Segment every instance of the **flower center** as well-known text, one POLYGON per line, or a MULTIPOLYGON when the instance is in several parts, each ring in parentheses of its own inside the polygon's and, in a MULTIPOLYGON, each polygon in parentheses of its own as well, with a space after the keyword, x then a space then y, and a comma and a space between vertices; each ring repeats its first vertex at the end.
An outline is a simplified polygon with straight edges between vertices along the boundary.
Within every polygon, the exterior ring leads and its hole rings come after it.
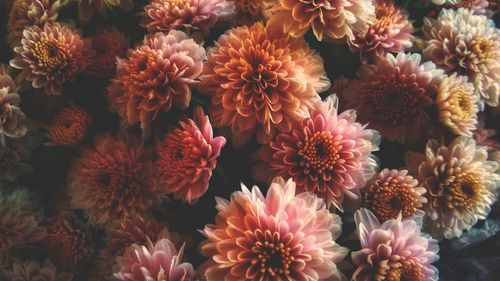
POLYGON ((276 71, 280 66, 269 53, 265 46, 256 45, 249 48, 249 55, 247 59, 240 61, 242 73, 241 78, 248 85, 243 89, 247 92, 262 94, 265 94, 268 89, 278 86, 278 79, 276 71))
POLYGON ((473 9, 475 7, 477 0, 460 0, 456 1, 459 2, 454 6, 457 8, 462 8, 473 9))
POLYGON ((452 208, 459 207, 471 208, 474 207, 481 192, 483 188, 483 184, 479 177, 472 173, 467 173, 463 172, 445 181, 443 184, 447 185, 446 191, 446 199, 448 203, 448 206, 452 208))
MULTIPOLYGON (((252 252, 257 256, 252 261, 253 265, 259 265, 259 270, 262 276, 275 278, 276 276, 286 277, 290 275, 290 266, 294 260, 290 247, 288 247, 279 241, 279 233, 274 233, 271 237, 276 238, 269 241, 257 241, 252 248, 252 252)), ((268 279, 259 279, 263 281, 268 279)))
POLYGON ((395 275, 397 277, 391 280, 398 281, 423 281, 425 277, 424 272, 423 274, 421 266, 412 260, 406 260, 402 262, 400 267, 396 270, 395 275))
POLYGON ((493 58, 493 43, 490 39, 484 38, 480 38, 473 41, 472 50, 473 54, 478 58, 480 62, 484 62, 493 58))
POLYGON ((185 6, 185 5, 190 3, 193 1, 189 0, 169 0, 171 1, 167 1, 175 5, 176 6, 185 6))
POLYGON ((340 153, 343 147, 340 141, 340 135, 336 138, 328 131, 321 131, 316 133, 307 140, 302 150, 299 151, 299 155, 301 155, 304 160, 300 165, 306 166, 309 170, 313 170, 320 174, 324 172, 333 170, 335 165, 337 165, 340 161, 340 153))
POLYGON ((63 63, 66 59, 66 57, 60 46, 58 46, 57 42, 53 42, 46 40, 42 40, 35 43, 35 46, 33 50, 33 54, 36 58, 39 64, 40 64, 47 68, 53 68, 57 67, 63 63))

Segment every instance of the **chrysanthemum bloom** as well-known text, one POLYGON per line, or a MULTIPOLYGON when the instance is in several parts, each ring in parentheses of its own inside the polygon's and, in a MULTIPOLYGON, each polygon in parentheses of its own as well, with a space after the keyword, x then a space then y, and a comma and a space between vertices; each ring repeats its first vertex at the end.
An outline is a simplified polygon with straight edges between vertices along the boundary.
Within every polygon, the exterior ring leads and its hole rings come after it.
POLYGON ((184 32, 172 30, 168 34, 160 33, 147 35, 139 46, 129 51, 127 59, 118 59, 115 77, 107 90, 107 94, 111 110, 119 114, 124 126, 133 125, 140 122, 144 134, 149 135, 153 121, 160 111, 168 111, 173 105, 179 108, 184 109, 188 107, 191 96, 190 85, 194 84, 203 69, 203 61, 206 56, 205 49, 199 45, 193 40, 188 38, 184 32))
POLYGON ((228 31, 219 38, 215 46, 208 51, 208 61, 204 69, 204 73, 201 77, 201 85, 204 91, 212 96, 210 115, 213 123, 216 127, 223 126, 230 126, 233 136, 233 144, 242 145, 257 131, 257 139, 259 143, 268 143, 278 131, 286 132, 290 130, 292 120, 306 118, 308 108, 312 107, 320 99, 317 93, 327 90, 330 84, 323 67, 323 61, 317 52, 311 49, 303 39, 296 39, 280 32, 265 27, 259 22, 251 26, 245 26, 234 28, 228 31))
POLYGON ((489 5, 489 1, 487 0, 446 0, 446 4, 449 4, 447 5, 456 9, 463 8, 468 9, 472 11, 476 14, 485 14, 487 13, 487 9, 489 5))
POLYGON ((122 9, 126 11, 130 11, 133 7, 133 0, 76 0, 79 4, 79 18, 83 20, 83 21, 87 21, 91 20, 96 10, 102 17, 106 17, 106 10, 112 8, 117 7, 122 9))
POLYGON ((426 195, 428 203, 423 206, 427 217, 425 228, 436 238, 451 238, 460 236, 463 230, 468 230, 480 219, 485 219, 490 211, 490 206, 497 200, 497 190, 500 185, 500 176, 498 172, 499 163, 495 161, 488 161, 487 147, 478 147, 473 139, 465 137, 458 137, 447 146, 441 145, 435 140, 429 140, 426 147, 425 155, 411 152, 406 155, 406 162, 409 169, 427 190, 426 195))
POLYGON ((366 190, 364 206, 373 212, 379 221, 383 222, 391 219, 395 219, 401 214, 403 218, 409 217, 414 215, 423 216, 425 213, 421 210, 422 204, 427 202, 425 195, 426 189, 420 186, 417 180, 408 174, 408 170, 394 170, 384 169, 375 176, 369 183, 366 190))
POLYGON ((435 102, 438 112, 440 122, 454 133, 458 135, 472 136, 472 132, 476 129, 478 108, 478 96, 474 93, 474 89, 473 85, 467 82, 467 77, 463 76, 457 76, 455 72, 453 75, 446 78, 441 82, 435 102))
POLYGON ((364 187, 366 183, 375 173, 378 166, 376 159, 370 152, 378 149, 380 135, 376 131, 367 129, 361 124, 356 122, 356 113, 351 110, 338 114, 338 101, 336 96, 332 95, 310 112, 310 117, 302 120, 297 120, 293 123, 291 132, 279 134, 269 145, 262 148, 258 153, 261 163, 256 166, 253 175, 260 180, 271 180, 277 176, 293 178, 299 192, 312 191, 325 200, 328 207, 332 204, 340 210, 353 205, 359 205, 361 198, 359 189, 364 187), (348 200, 344 205, 344 199, 348 200))
POLYGON ((341 222, 340 217, 329 212, 323 200, 310 193, 295 194, 295 184, 291 179, 286 182, 281 178, 277 178, 270 186, 265 197, 255 185, 251 192, 242 183, 242 190, 232 194, 230 202, 220 198, 216 198, 218 214, 215 220, 217 224, 205 226, 204 233, 208 239, 201 244, 201 253, 211 259, 206 262, 205 278, 209 281, 261 280, 265 281, 278 280, 303 281, 324 280, 340 280, 342 275, 335 265, 344 258, 348 251, 334 242, 341 232, 341 222))
POLYGON ((5 137, 18 138, 26 134, 27 128, 21 122, 26 118, 20 107, 21 97, 16 93, 17 87, 11 77, 7 72, 6 66, 0 64, 0 144, 1 146, 5 145, 5 137))
POLYGON ((45 229, 39 226, 41 217, 35 211, 35 207, 31 200, 31 195, 27 190, 21 189, 17 189, 11 192, 0 190, 0 229, 2 233, 0 236, 0 269, 8 264, 10 259, 10 250, 29 243, 37 242, 44 238, 46 234, 45 229))
POLYGON ((87 66, 87 61, 94 53, 90 48, 91 42, 82 38, 78 32, 58 23, 46 23, 43 27, 33 26, 26 29, 23 33, 22 45, 14 48, 18 56, 10 61, 10 65, 23 71, 22 75, 26 76, 27 80, 32 81, 33 88, 44 88, 47 94, 53 94, 57 95, 61 94, 62 86, 65 81, 71 81, 75 79, 76 74, 84 71, 87 66))
POLYGON ((407 54, 399 53, 396 57, 391 54, 377 59, 375 64, 362 64, 359 71, 360 80, 353 83, 346 91, 346 97, 353 108, 357 111, 362 122, 368 122, 371 127, 380 131, 383 136, 392 141, 397 140, 401 142, 415 139, 419 136, 420 128, 428 122, 428 117, 425 110, 433 105, 433 100, 442 79, 443 70, 437 70, 432 62, 421 63, 421 56, 417 54, 407 54))
POLYGON ((397 219, 390 219, 380 224, 375 215, 366 209, 361 209, 356 212, 354 216, 358 234, 362 249, 352 253, 352 259, 357 268, 352 278, 353 281, 398 280, 427 281, 435 281, 439 280, 438 269, 431 264, 440 258, 438 254, 439 248, 437 241, 431 238, 426 234, 421 232, 421 217, 415 217, 411 219, 402 219, 400 215, 397 219))
POLYGON ((184 249, 183 245, 177 252, 173 243, 167 239, 163 239, 153 243, 149 240, 146 247, 134 244, 128 248, 122 256, 117 258, 118 270, 114 275, 114 280, 125 281, 161 281, 165 280, 172 281, 187 281, 194 280, 195 276, 194 268, 190 263, 182 262, 184 249))
MULTIPOLYGON (((36 262, 32 261, 24 262, 25 263, 15 262, 13 265, 12 270, 5 270, 3 273, 5 280, 20 281, 73 281, 73 274, 68 272, 58 272, 56 268, 50 261, 46 260, 42 265, 36 262)), ((0 273, 0 277, 2 276, 0 273)))
POLYGON ((46 127, 46 134, 49 140, 48 145, 77 145, 86 137, 88 129, 92 121, 92 117, 88 116, 84 108, 77 106, 71 106, 64 109, 54 117, 53 123, 46 127))
POLYGON ((161 196, 155 175, 153 164, 148 155, 140 144, 132 136, 122 136, 115 138, 106 133, 97 137, 93 148, 84 149, 80 158, 75 161, 69 175, 69 192, 73 207, 84 209, 91 223, 95 225, 104 225, 116 220, 122 219, 137 213, 147 212, 150 207, 161 202, 161 196))
POLYGON ((311 28, 317 38, 320 42, 324 36, 334 39, 344 39, 342 38, 354 39, 354 33, 362 34, 366 32, 368 25, 374 18, 374 8, 371 0, 344 0, 340 1, 320 0, 278 0, 276 5, 272 9, 273 14, 269 20, 269 25, 279 26, 284 32, 294 37, 302 37, 311 28))
POLYGON ((20 45, 24 29, 35 25, 41 27, 47 22, 52 23, 56 21, 58 17, 58 14, 61 4, 59 0, 15 0, 10 11, 8 25, 7 24, 8 31, 7 40, 11 46, 15 46, 20 45))
POLYGON ((468 76, 470 82, 474 84, 476 92, 485 103, 493 107, 499 106, 500 80, 500 31, 495 26, 493 21, 489 20, 486 16, 474 15, 472 11, 461 8, 457 11, 444 9, 436 20, 430 19, 424 19, 424 25, 422 29, 427 40, 426 48, 423 51, 424 57, 431 60, 438 66, 444 69, 449 73, 457 72, 460 75, 464 75, 468 76))
POLYGON ((218 19, 230 16, 234 10, 233 2, 229 0, 177 0, 173 1, 169 0, 150 0, 150 3, 145 6, 142 15, 141 25, 145 27, 150 32, 177 30, 182 30, 189 34, 200 31, 202 35, 207 35, 218 19))
POLYGON ((399 8, 390 0, 378 0, 374 1, 376 18, 368 25, 368 30, 362 33, 355 33, 355 39, 350 42, 350 46, 353 51, 360 53, 362 59, 366 60, 374 56, 384 56, 389 52, 400 52, 412 46, 413 34, 412 36, 413 28, 412 24, 408 19, 408 14, 403 10, 399 8))
POLYGON ((86 73, 100 77, 106 77, 114 74, 116 65, 116 57, 125 57, 129 44, 129 39, 120 31, 114 27, 107 28, 98 29, 92 41, 92 49, 97 53, 90 61, 86 73))
POLYGON ((166 134, 163 141, 157 147, 158 158, 157 162, 158 172, 160 176, 161 183, 165 186, 167 193, 173 194, 174 198, 193 204, 207 191, 212 172, 216 166, 218 157, 222 148, 226 142, 225 138, 221 136, 214 138, 210 121, 201 108, 197 107, 194 112, 193 119, 188 119, 180 122, 178 127, 166 134))

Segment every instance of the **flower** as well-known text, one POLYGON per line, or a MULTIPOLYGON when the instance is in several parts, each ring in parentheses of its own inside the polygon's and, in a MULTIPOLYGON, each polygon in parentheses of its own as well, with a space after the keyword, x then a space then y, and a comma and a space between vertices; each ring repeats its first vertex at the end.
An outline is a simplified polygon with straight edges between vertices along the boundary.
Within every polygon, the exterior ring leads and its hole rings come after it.
POLYGON ((343 211, 345 206, 344 198, 348 200, 347 205, 359 205, 361 198, 359 189, 364 187, 366 183, 375 173, 378 166, 376 158, 371 152, 377 150, 381 139, 377 131, 365 129, 363 125, 356 122, 356 113, 351 110, 338 114, 338 99, 332 95, 310 112, 310 117, 293 123, 291 132, 279 134, 270 144, 260 149, 258 153, 261 163, 254 168, 253 175, 260 180, 270 180, 277 176, 292 178, 297 185, 297 192, 312 191, 325 200, 328 207, 332 204, 338 209, 343 211))
POLYGON ((463 76, 457 76, 455 72, 453 75, 446 78, 440 84, 435 102, 438 111, 439 121, 457 135, 472 136, 472 132, 476 129, 478 108, 478 97, 474 93, 474 89, 473 85, 467 82, 467 77, 463 76))
POLYGON ((0 64, 0 146, 5 145, 5 137, 16 138, 24 136, 28 130, 21 122, 26 118, 20 107, 21 98, 16 92, 18 87, 7 72, 6 66, 0 64))
POLYGON ((231 15, 234 11, 234 6, 232 1, 226 0, 151 0, 143 9, 141 25, 145 27, 150 32, 177 30, 182 30, 189 34, 193 32, 201 32, 202 35, 207 35, 219 18, 225 18, 231 15))
POLYGON ((413 34, 412 36, 413 28, 412 24, 408 19, 408 15, 404 10, 400 9, 390 0, 378 0, 374 2, 376 19, 368 25, 368 29, 362 33, 355 33, 355 39, 349 42, 352 50, 359 53, 364 60, 373 56, 383 57, 389 52, 400 52, 412 46, 413 34))
POLYGON ((89 49, 91 44, 88 40, 82 39, 78 32, 58 23, 47 23, 42 27, 34 26, 26 28, 23 34, 22 45, 14 48, 18 56, 10 61, 10 65, 18 69, 21 69, 28 80, 31 81, 34 88, 45 88, 45 92, 50 95, 52 94, 57 95, 61 94, 62 86, 65 81, 71 81, 75 79, 75 75, 85 70, 88 58, 92 56, 94 52, 89 49))
POLYGON ((499 162, 487 160, 488 154, 486 147, 478 147, 473 139, 465 137, 458 137, 447 146, 441 145, 434 139, 428 141, 424 154, 408 152, 405 158, 409 170, 427 190, 426 195, 428 203, 423 206, 427 217, 425 227, 435 238, 451 238, 461 236, 462 232, 469 229, 480 219, 485 219, 490 211, 490 206, 497 200, 497 190, 500 186, 499 162))
POLYGON ((102 17, 106 17, 106 10, 113 7, 118 7, 126 11, 130 11, 133 7, 133 0, 76 0, 79 5, 79 18, 84 21, 90 21, 94 15, 96 9, 102 17))
POLYGON ((424 212, 421 210, 422 204, 427 202, 425 195, 426 189, 420 186, 417 180, 408 174, 408 170, 394 170, 384 169, 375 176, 368 184, 365 195, 365 202, 364 206, 368 209, 382 222, 392 219, 396 219, 400 214, 404 218, 416 215, 423 216, 424 212))
POLYGON ((105 77, 114 73, 116 65, 115 62, 117 57, 125 57, 129 44, 129 39, 120 31, 115 27, 109 27, 107 28, 101 28, 96 31, 96 34, 93 38, 93 42, 92 49, 97 53, 89 62, 86 73, 100 77, 105 77))
POLYGON ((438 253, 439 247, 436 240, 421 232, 421 219, 417 218, 407 219, 402 219, 400 215, 397 219, 390 219, 381 224, 379 222, 373 213, 366 209, 361 209, 356 212, 354 216, 358 234, 362 249, 352 253, 352 259, 357 268, 352 278, 353 281, 382 280, 401 280, 424 281, 435 281, 439 280, 438 269, 430 264, 439 259, 438 253))
POLYGON ((338 111, 342 111, 346 110, 350 108, 347 101, 344 96, 344 90, 347 89, 351 82, 354 81, 343 75, 340 75, 336 80, 332 81, 332 84, 330 89, 329 92, 330 95, 333 94, 337 96, 338 100, 338 111))
POLYGON ((278 26, 282 29, 284 33, 289 34, 294 37, 302 37, 311 27, 318 41, 322 41, 324 35, 333 39, 342 39, 346 37, 349 39, 354 39, 354 33, 363 33, 367 31, 368 25, 374 17, 374 8, 371 0, 344 0, 340 1, 318 0, 278 0, 276 4, 272 9, 273 14, 269 20, 269 25, 278 26))
POLYGON ((185 281, 194 280, 195 274, 193 266, 189 263, 181 263, 184 250, 183 245, 177 253, 173 243, 167 239, 163 239, 153 244, 151 241, 148 242, 147 247, 134 244, 128 248, 122 256, 117 258, 117 262, 119 271, 114 274, 115 280, 126 281, 159 281, 163 280, 174 281, 185 281))
POLYGON ((264 20, 268 19, 271 13, 270 11, 271 7, 275 4, 276 0, 233 0, 235 8, 236 14, 234 22, 238 25, 241 23, 246 23, 250 24, 259 20, 264 20))
POLYGON ((12 270, 7 270, 3 273, 6 280, 25 281, 73 281, 73 274, 68 272, 59 272, 58 274, 56 267, 47 259, 41 266, 39 263, 32 261, 28 261, 23 263, 17 262, 13 264, 12 270))
POLYGON ((155 176, 155 171, 149 156, 135 138, 125 135, 114 138, 106 133, 97 137, 93 148, 84 149, 80 157, 74 161, 73 166, 69 174, 69 193, 71 197, 71 202, 74 207, 84 209, 90 223, 99 226, 107 224, 114 220, 121 219, 137 213, 145 213, 154 205, 161 202, 161 194, 155 176))
POLYGON ((442 71, 436 69, 432 62, 421 63, 421 56, 417 54, 407 54, 399 53, 396 57, 391 54, 377 59, 375 64, 362 64, 359 71, 360 79, 345 91, 345 97, 353 108, 357 111, 362 122, 368 122, 370 126, 379 131, 383 136, 392 141, 396 140, 403 142, 416 139, 419 135, 420 129, 429 121, 425 110, 433 105, 433 100, 442 78, 442 71))
POLYGON ((8 19, 7 27, 8 31, 7 40, 11 46, 16 46, 20 45, 23 35, 23 31, 27 28, 35 25, 41 27, 46 23, 53 23, 57 20, 59 11, 61 4, 59 0, 15 0, 12 5, 8 19))
POLYGON ((423 32, 427 41, 426 47, 423 51, 424 57, 433 61, 438 66, 444 69, 449 73, 457 72, 460 75, 468 76, 470 82, 474 84, 476 93, 482 101, 493 107, 499 106, 500 78, 500 31, 495 28, 494 22, 481 15, 474 15, 472 11, 461 8, 457 11, 444 9, 436 20, 430 19, 424 19, 423 32))
POLYGON ((210 259, 206 265, 205 277, 208 281, 259 280, 267 281, 274 280, 340 280, 342 275, 335 265, 344 258, 348 250, 338 245, 334 240, 341 234, 341 222, 340 217, 329 212, 323 200, 310 193, 295 194, 295 184, 291 179, 286 182, 280 177, 271 183, 266 198, 255 185, 251 192, 242 183, 242 191, 233 192, 230 202, 221 198, 216 198, 218 214, 215 225, 205 225, 204 233, 207 238, 201 245, 201 253, 210 259))
POLYGON ((166 134, 163 141, 157 147, 158 156, 157 165, 161 181, 165 187, 167 192, 173 194, 176 199, 180 199, 193 205, 207 190, 212 173, 212 171, 216 166, 218 157, 222 148, 226 142, 225 138, 221 136, 214 138, 212 128, 209 119, 200 107, 195 108, 193 119, 188 119, 179 123, 179 127, 166 134))
POLYGON ((144 135, 149 135, 153 121, 160 111, 169 111, 172 105, 184 109, 188 107, 191 96, 191 91, 189 86, 195 83, 203 68, 203 61, 206 55, 204 49, 193 40, 188 38, 184 32, 172 30, 168 34, 160 33, 146 35, 142 43, 134 49, 130 50, 126 59, 118 59, 115 77, 107 90, 110 110, 119 113, 124 126, 133 125, 140 122, 144 135))
POLYGON ((257 142, 264 144, 268 143, 278 131, 286 132, 291 130, 291 121, 298 118, 302 119, 307 116, 307 109, 312 107, 319 99, 318 92, 327 90, 330 84, 323 67, 323 62, 319 54, 309 47, 303 39, 295 39, 280 32, 273 31, 259 22, 251 26, 245 26, 234 28, 220 36, 215 47, 208 50, 208 59, 201 77, 201 87, 208 94, 212 96, 210 116, 215 127, 230 126, 234 145, 242 145, 257 131, 257 142))
POLYGON ((88 129, 92 121, 92 117, 88 116, 84 108, 77 106, 71 106, 65 108, 58 114, 54 117, 54 121, 46 129, 46 134, 50 141, 47 145, 75 145, 81 142, 86 137, 88 129))
POLYGON ((17 139, 5 139, 5 144, 0 146, 0 180, 6 181, 13 182, 17 181, 19 177, 27 175, 33 171, 32 166, 28 163, 30 159, 30 150, 25 146, 24 140, 20 141, 17 139))
POLYGON ((456 9, 463 8, 468 9, 472 11, 476 14, 487 14, 487 9, 489 5, 489 1, 487 0, 446 0, 447 4, 452 7, 456 9))

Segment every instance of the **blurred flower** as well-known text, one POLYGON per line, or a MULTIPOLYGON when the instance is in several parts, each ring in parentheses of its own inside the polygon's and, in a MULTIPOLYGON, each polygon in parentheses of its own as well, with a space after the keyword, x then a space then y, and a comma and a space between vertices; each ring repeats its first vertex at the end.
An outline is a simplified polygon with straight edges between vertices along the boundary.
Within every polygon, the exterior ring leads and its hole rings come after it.
POLYGON ((493 138, 496 134, 495 130, 491 129, 478 128, 478 129, 473 132, 473 137, 476 142, 478 146, 483 146, 487 147, 489 154, 495 152, 500 151, 500 142, 497 141, 493 138))
POLYGON ((178 127, 166 134, 163 141, 158 145, 157 150, 158 156, 157 165, 161 183, 165 186, 167 193, 173 194, 176 199, 180 199, 193 205, 207 191, 212 172, 216 166, 218 157, 222 148, 226 142, 225 138, 221 136, 214 138, 212 128, 209 119, 200 107, 196 107, 193 118, 180 122, 178 127))
POLYGON ((354 33, 358 33, 362 34, 366 32, 368 25, 374 17, 374 8, 371 0, 345 0, 339 1, 317 0, 277 0, 277 4, 272 9, 273 14, 269 20, 269 25, 274 26, 278 26, 282 29, 284 33, 289 34, 294 37, 302 37, 311 27, 318 41, 322 41, 324 35, 333 39, 342 39, 346 37, 351 40, 354 39, 354 33))
POLYGON ((19 176, 27 175, 33 171, 32 167, 28 162, 30 158, 30 152, 24 144, 16 139, 17 140, 10 139, 6 139, 4 146, 0 145, 0 180, 13 182, 18 180, 19 176))
POLYGON ((451 238, 460 236, 463 230, 468 230, 480 219, 485 219, 490 211, 490 206, 497 200, 497 190, 500 186, 500 176, 498 172, 499 163, 495 161, 487 161, 488 153, 486 147, 478 147, 473 139, 464 137, 458 137, 447 146, 439 145, 436 140, 429 140, 424 154, 408 152, 405 158, 408 168, 415 175, 419 181, 427 190, 426 194, 428 203, 423 205, 427 218, 425 228, 435 237, 451 238))
POLYGON ((437 241, 429 237, 425 234, 421 232, 421 218, 416 218, 403 220, 400 215, 397 219, 390 219, 385 222, 380 224, 374 214, 366 209, 359 209, 354 215, 357 231, 362 249, 352 253, 352 259, 357 268, 352 278, 355 281, 386 280, 439 281, 438 269, 431 264, 440 258, 438 254, 439 248, 437 241))
POLYGON ((81 38, 80 34, 66 26, 55 23, 46 23, 43 27, 33 26, 26 29, 23 34, 22 45, 14 49, 18 56, 10 61, 11 66, 22 70, 27 80, 32 81, 33 88, 45 88, 45 92, 50 95, 52 94, 57 95, 61 94, 62 86, 65 81, 71 81, 75 79, 76 74, 84 71, 87 66, 87 61, 94 53, 89 49, 91 45, 90 41, 81 38))
POLYGON ((21 281, 73 281, 73 274, 68 272, 60 272, 58 273, 56 268, 48 259, 41 265, 36 262, 32 261, 24 262, 25 263, 15 262, 13 265, 12 270, 6 270, 2 273, 6 279, 4 280, 21 281))
POLYGON ((425 213, 421 210, 422 204, 427 202, 425 195, 426 189, 420 186, 417 180, 408 174, 408 170, 394 170, 384 169, 375 176, 368 184, 365 195, 365 207, 373 212, 381 223, 390 219, 395 219, 401 214, 403 218, 409 217, 414 215, 423 216, 425 213))
POLYGON ((454 133, 458 135, 472 136, 472 132, 476 129, 478 108, 478 98, 475 94, 473 85, 467 82, 467 77, 463 76, 457 76, 455 72, 454 74, 446 78, 441 82, 435 102, 437 107, 440 122, 454 133))
POLYGON ((69 192, 73 207, 84 209, 86 214, 89 218, 90 223, 96 225, 110 224, 113 220, 122 219, 136 213, 143 213, 149 211, 150 207, 159 203, 161 198, 152 162, 142 146, 131 136, 124 135, 114 138, 106 133, 97 137, 93 148, 84 149, 80 157, 76 159, 69 174, 69 192))
POLYGON ((456 9, 463 8, 468 9, 472 11, 476 14, 485 14, 487 13, 487 9, 489 5, 489 1, 487 0, 446 0, 447 4, 452 7, 456 9))
POLYGON ((107 94, 111 110, 118 113, 122 119, 123 126, 132 125, 140 122, 145 136, 150 134, 152 123, 160 111, 169 111, 172 104, 179 108, 184 109, 188 107, 191 96, 191 91, 189 86, 195 83, 203 68, 203 61, 206 55, 204 48, 199 45, 182 32, 173 30, 167 34, 159 33, 147 35, 139 46, 129 51, 127 59, 118 59, 115 77, 107 90, 107 94))
POLYGON ((16 247, 24 246, 25 244, 37 242, 44 238, 47 235, 45 229, 39 226, 41 216, 35 210, 35 205, 31 200, 31 195, 26 189, 18 188, 13 191, 8 191, 0 188, 0 269, 7 265, 10 260, 10 256, 9 252, 16 247))
POLYGON ((57 20, 59 11, 61 4, 59 0, 15 0, 10 11, 8 23, 7 27, 8 31, 7 40, 12 47, 20 45, 24 30, 29 27, 34 26, 42 27, 46 22, 53 23, 57 20))
POLYGON ((21 123, 26 118, 20 107, 21 97, 16 93, 18 88, 7 71, 5 65, 0 64, 0 146, 5 146, 5 137, 16 138, 24 136, 28 129, 21 123))
POLYGON ((208 239, 201 244, 201 253, 210 259, 206 265, 205 277, 208 281, 267 280, 340 280, 342 274, 337 268, 336 263, 340 262, 349 251, 345 248, 341 247, 333 241, 341 234, 341 222, 340 217, 329 212, 324 202, 311 193, 302 193, 295 196, 295 184, 291 179, 286 182, 281 178, 277 178, 270 186, 266 198, 255 185, 251 192, 242 183, 242 191, 238 191, 232 194, 230 202, 221 198, 216 198, 218 214, 216 218, 216 225, 205 225, 204 234, 208 239))
POLYGON ((116 66, 116 61, 117 57, 125 57, 129 44, 129 39, 120 31, 114 27, 109 27, 107 28, 101 28, 97 30, 93 40, 92 49, 97 53, 89 62, 86 73, 100 77, 105 77, 114 74, 116 66))
POLYGON ((92 121, 92 117, 88 116, 84 108, 77 106, 72 106, 64 108, 59 114, 54 117, 52 124, 46 127, 46 134, 50 142, 46 145, 77 145, 86 137, 88 129, 92 121))
POLYGON ((114 274, 114 280, 127 281, 161 281, 165 280, 172 281, 185 281, 194 280, 195 274, 193 266, 189 263, 181 263, 183 258, 184 245, 177 252, 173 243, 167 239, 163 239, 153 243, 149 240, 146 247, 134 244, 128 248, 122 256, 117 258, 118 272, 114 274))
POLYGON ((408 19, 408 15, 405 10, 400 9, 390 0, 378 0, 374 2, 376 19, 368 25, 368 30, 361 33, 355 33, 355 39, 350 42, 351 49, 356 52, 360 53, 362 59, 367 59, 374 56, 383 57, 389 52, 400 52, 412 46, 413 34, 412 36, 413 28, 412 24, 408 19))
POLYGON ((270 9, 275 4, 276 0, 233 0, 235 6, 236 14, 235 19, 236 25, 241 25, 238 23, 245 23, 249 24, 260 20, 264 20, 268 18, 271 14, 270 9))
POLYGON ((230 16, 234 11, 233 1, 227 0, 150 0, 150 3, 145 6, 142 15, 143 18, 141 24, 142 26, 146 27, 149 32, 180 30, 184 31, 189 34, 200 31, 202 35, 207 35, 218 19, 230 16))
POLYGON ((353 80, 350 79, 343 75, 340 75, 336 80, 332 81, 332 84, 330 90, 329 89, 330 94, 335 94, 339 100, 338 105, 338 111, 343 111, 349 109, 348 102, 345 98, 344 95, 344 91, 349 85, 353 80))
POLYGON ((457 72, 460 75, 468 76, 470 82, 474 84, 476 92, 485 103, 493 107, 499 106, 500 80, 500 31, 496 29, 493 21, 489 20, 484 16, 474 15, 472 11, 462 8, 457 11, 451 10, 442 10, 437 20, 425 18, 422 30, 427 40, 426 48, 423 51, 424 57, 431 60, 438 66, 443 68, 449 73, 457 72))
POLYGON ((432 62, 421 63, 421 56, 417 54, 407 54, 399 53, 396 57, 391 54, 377 59, 375 64, 362 64, 359 71, 360 79, 345 91, 346 97, 352 107, 358 112, 361 122, 367 122, 389 140, 403 142, 416 139, 419 135, 421 127, 429 121, 425 110, 433 105, 433 98, 442 79, 442 70, 437 70, 432 62))
POLYGON ((259 180, 271 180, 277 176, 292 178, 297 185, 297 192, 312 191, 325 200, 328 207, 332 204, 342 212, 347 205, 359 206, 361 199, 360 190, 375 173, 378 166, 376 158, 371 152, 378 149, 380 137, 377 131, 367 129, 361 124, 356 122, 356 113, 351 110, 338 114, 338 101, 336 96, 330 96, 322 103, 318 104, 316 108, 311 110, 309 118, 293 122, 292 131, 288 133, 280 133, 268 146, 262 147, 258 154, 262 162, 255 167, 253 174, 259 180))
POLYGON ((92 19, 96 10, 97 10, 102 17, 106 17, 106 10, 113 7, 118 7, 126 11, 130 11, 133 7, 133 0, 76 0, 79 4, 79 18, 84 21, 88 21, 92 19))
POLYGON ((265 27, 259 22, 251 26, 245 26, 234 28, 220 36, 215 47, 208 50, 208 61, 204 68, 204 72, 200 79, 203 90, 212 96, 210 116, 215 127, 230 126, 233 136, 233 144, 242 146, 257 130, 257 141, 262 144, 269 143, 277 131, 286 132, 290 131, 292 119, 301 119, 307 116, 307 109, 312 107, 320 99, 317 93, 327 90, 330 84, 323 67, 323 61, 317 52, 311 49, 303 39, 294 39, 280 32, 275 32, 265 27))

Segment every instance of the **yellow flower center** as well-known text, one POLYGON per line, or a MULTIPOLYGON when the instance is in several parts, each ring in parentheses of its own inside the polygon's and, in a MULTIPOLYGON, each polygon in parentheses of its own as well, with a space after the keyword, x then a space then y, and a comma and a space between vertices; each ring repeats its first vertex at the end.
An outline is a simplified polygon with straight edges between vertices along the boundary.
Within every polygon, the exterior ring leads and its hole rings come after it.
POLYGON ((43 39, 38 42, 36 42, 33 50, 33 54, 36 58, 39 64, 48 69, 52 69, 57 67, 63 64, 67 59, 66 54, 64 50, 64 46, 62 46, 56 42, 47 39, 43 39))
MULTIPOLYGON (((260 273, 264 276, 272 277, 273 281, 276 276, 286 277, 290 275, 290 266, 295 259, 291 253, 291 248, 284 245, 282 242, 276 241, 274 239, 270 241, 257 241, 252 249, 252 253, 256 254, 256 258, 252 261, 252 265, 258 265, 260 273)), ((279 234, 275 233, 272 237, 279 237, 279 234)))
POLYGON ((337 139, 328 131, 321 131, 315 133, 307 140, 305 145, 299 153, 304 159, 303 165, 305 165, 309 170, 313 170, 321 175, 325 171, 329 171, 333 170, 335 165, 340 161, 340 153, 343 147, 339 139, 337 139))
POLYGON ((473 54, 478 58, 480 62, 483 62, 492 59, 494 54, 493 53, 493 43, 490 39, 484 38, 480 38, 473 41, 472 47, 471 49, 473 54))
POLYGON ((395 5, 385 4, 380 4, 382 5, 377 5, 375 10, 376 14, 376 18, 373 24, 374 29, 375 28, 385 28, 389 27, 394 24, 395 16, 397 12, 394 6, 395 5))
POLYGON ((451 90, 453 91, 450 96, 450 103, 453 107, 453 113, 458 117, 463 118, 467 118, 471 117, 474 113, 474 102, 472 101, 471 94, 473 93, 468 92, 466 88, 461 87, 451 90))
POLYGON ((462 172, 454 176, 449 177, 443 184, 445 188, 445 197, 448 204, 448 207, 453 208, 460 207, 471 208, 475 206, 481 193, 484 188, 483 182, 480 177, 473 173, 462 172))

